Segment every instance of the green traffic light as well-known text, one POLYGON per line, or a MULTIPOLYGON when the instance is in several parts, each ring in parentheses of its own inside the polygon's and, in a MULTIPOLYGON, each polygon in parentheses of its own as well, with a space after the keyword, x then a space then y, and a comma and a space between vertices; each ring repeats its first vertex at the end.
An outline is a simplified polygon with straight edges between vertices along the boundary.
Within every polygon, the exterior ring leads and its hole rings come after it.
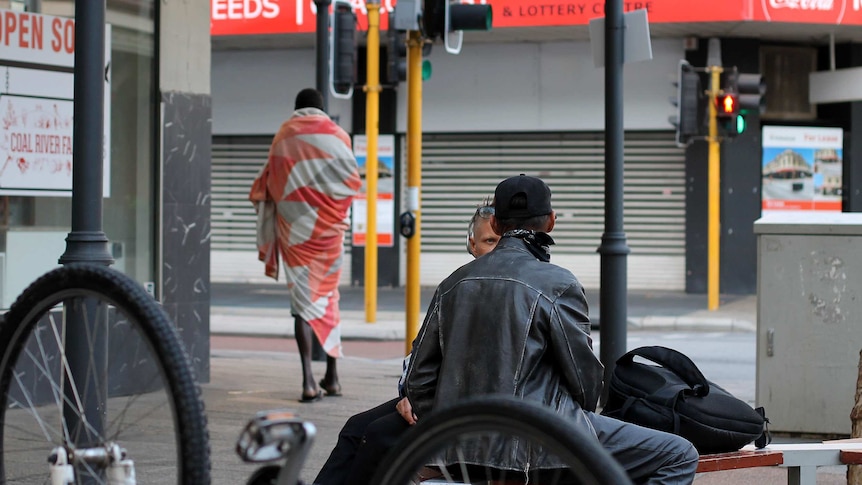
POLYGON ((736 132, 737 134, 741 134, 745 131, 746 127, 746 122, 744 116, 740 115, 739 114, 736 118, 736 132))
POLYGON ((432 72, 432 66, 430 60, 423 60, 421 70, 421 77, 423 81, 430 79, 432 72))

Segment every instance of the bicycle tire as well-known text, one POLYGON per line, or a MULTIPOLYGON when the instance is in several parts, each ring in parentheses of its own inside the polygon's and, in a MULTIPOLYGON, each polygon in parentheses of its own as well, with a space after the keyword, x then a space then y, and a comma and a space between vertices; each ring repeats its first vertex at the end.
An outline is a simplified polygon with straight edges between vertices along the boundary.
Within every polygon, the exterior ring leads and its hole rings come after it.
MULTIPOLYGON (((96 393, 104 407, 95 411, 110 426, 103 429, 90 429, 92 423, 87 421, 79 427, 100 443, 115 442, 122 446, 129 444, 117 439, 124 431, 133 434, 126 438, 139 447, 128 457, 134 461, 139 483, 167 482, 165 475, 176 474, 177 482, 186 485, 210 484, 210 454, 206 415, 201 391, 189 358, 174 326, 160 305, 133 279, 109 267, 76 263, 52 270, 33 282, 16 300, 0 325, 0 342, 4 343, 0 357, 0 447, 0 483, 25 483, 45 476, 37 470, 26 474, 24 463, 43 454, 53 446, 73 447, 66 412, 74 405, 84 410, 81 400, 74 404, 64 393, 64 385, 74 386, 77 378, 87 392, 96 393), (86 363, 103 362, 100 357, 94 357, 93 345, 104 349, 104 372, 89 369, 86 374, 71 374, 70 356, 63 349, 68 339, 74 338, 67 330, 75 327, 74 318, 96 322, 86 337, 91 346, 86 363), (109 342, 112 338, 121 342, 114 353, 119 367, 111 367, 109 342), (40 384, 45 392, 46 405, 38 404, 40 384), (20 456, 15 446, 26 444, 26 455, 20 456), (42 418, 59 421, 59 427, 53 428, 42 418), (172 429, 162 429, 166 420, 172 420, 172 429), (33 433, 26 426, 34 424, 41 429, 33 433), (150 468, 157 468, 159 475, 149 475, 150 468), (176 441, 164 439, 172 431, 176 441), (64 310, 58 314, 54 309, 60 305, 64 310), (32 369, 34 376, 22 375, 32 369), (15 459, 6 459, 15 450, 15 459), (115 409, 123 411, 116 415, 110 413, 115 409)), ((88 482, 103 480, 90 477, 88 482)))
MULTIPOLYGON (((516 398, 495 396, 469 399, 423 418, 399 439, 381 463, 371 483, 378 485, 403 485, 416 483, 418 472, 434 461, 434 457, 458 443, 464 438, 474 439, 478 436, 495 436, 506 439, 516 439, 539 446, 548 453, 554 453, 572 472, 558 482, 546 475, 542 480, 526 479, 526 483, 576 483, 585 485, 632 484, 623 469, 593 436, 588 435, 548 409, 533 403, 516 398)), ((495 483, 499 478, 494 471, 483 470, 464 477, 464 467, 459 465, 462 473, 457 479, 444 474, 445 483, 495 483)), ((525 471, 514 472, 517 483, 518 476, 525 479, 525 471)), ((501 482, 512 479, 506 476, 501 482)))

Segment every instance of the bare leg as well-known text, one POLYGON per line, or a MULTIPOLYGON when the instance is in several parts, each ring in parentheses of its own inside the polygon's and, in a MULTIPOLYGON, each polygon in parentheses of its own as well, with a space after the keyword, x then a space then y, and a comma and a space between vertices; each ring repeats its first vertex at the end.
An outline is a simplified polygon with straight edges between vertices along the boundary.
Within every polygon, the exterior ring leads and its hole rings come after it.
POLYGON ((318 339, 314 338, 312 341, 312 350, 311 355, 312 361, 321 362, 325 362, 327 355, 318 339))
POLYGON ((328 355, 326 359, 327 364, 325 376, 320 384, 329 395, 341 395, 341 386, 338 379, 336 363, 337 363, 337 359, 328 355))
POLYGON ((306 400, 314 398, 319 392, 312 373, 311 360, 312 339, 315 339, 311 326, 300 317, 295 316, 295 337, 301 360, 303 378, 302 381, 302 398, 306 400))

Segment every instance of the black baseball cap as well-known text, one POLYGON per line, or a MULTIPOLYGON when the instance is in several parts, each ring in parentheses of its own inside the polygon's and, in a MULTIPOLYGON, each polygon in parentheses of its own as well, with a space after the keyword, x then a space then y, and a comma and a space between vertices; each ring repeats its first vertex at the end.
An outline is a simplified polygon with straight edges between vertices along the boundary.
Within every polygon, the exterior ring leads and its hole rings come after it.
POLYGON ((499 183, 496 188, 494 201, 495 215, 498 219, 525 218, 546 215, 552 213, 551 200, 551 192, 547 184, 538 178, 522 174, 508 178, 499 183), (526 199, 526 206, 513 208, 510 205, 513 198, 520 194, 526 199))

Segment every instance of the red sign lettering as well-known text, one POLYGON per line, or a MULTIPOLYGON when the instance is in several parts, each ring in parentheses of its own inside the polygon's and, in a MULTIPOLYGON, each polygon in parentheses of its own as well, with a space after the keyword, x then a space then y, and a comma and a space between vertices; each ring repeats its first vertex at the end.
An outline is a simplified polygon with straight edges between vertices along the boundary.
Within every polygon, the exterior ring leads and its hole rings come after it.
POLYGON ((272 19, 278 17, 281 9, 278 2, 274 0, 212 0, 212 20, 247 20, 259 18, 272 19))
POLYGON ((42 49, 42 42, 43 17, 26 13, 19 13, 8 11, 0 11, 0 39, 3 45, 27 49, 42 49))
POLYGON ((56 52, 74 53, 74 21, 70 19, 66 19, 54 18, 52 22, 52 31, 51 48, 56 52))
POLYGON ((12 45, 10 39, 13 34, 17 29, 17 15, 13 12, 5 12, 3 24, 3 40, 4 45, 12 45))
POLYGON ((754 0, 754 20, 773 22, 791 22, 825 24, 858 25, 862 24, 862 1, 858 0, 754 0))

